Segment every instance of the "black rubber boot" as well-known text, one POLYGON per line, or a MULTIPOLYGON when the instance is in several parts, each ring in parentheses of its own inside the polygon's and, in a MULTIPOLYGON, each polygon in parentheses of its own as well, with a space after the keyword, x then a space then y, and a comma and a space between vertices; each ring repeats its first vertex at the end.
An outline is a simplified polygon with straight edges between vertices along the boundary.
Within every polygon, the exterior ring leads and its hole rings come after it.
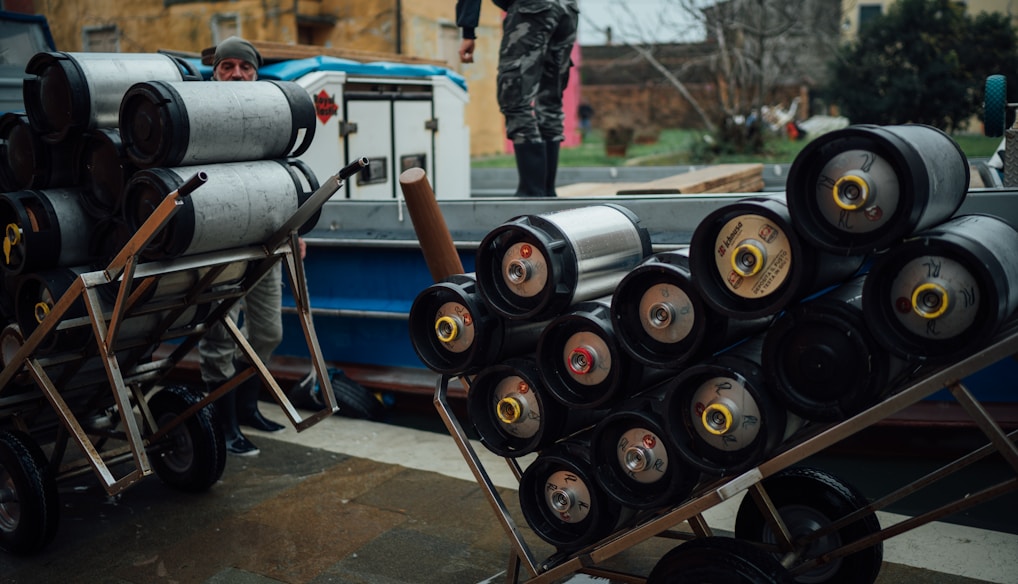
POLYGON ((216 410, 223 432, 228 453, 243 456, 253 456, 259 454, 260 450, 242 434, 238 423, 236 405, 236 394, 237 388, 220 397, 215 403, 216 410))
POLYGON ((284 430, 284 426, 264 417, 258 408, 258 399, 262 386, 261 380, 258 376, 254 375, 235 388, 237 417, 239 424, 262 431, 274 433, 284 430))
POLYGON ((555 187, 560 148, 561 142, 555 141, 551 142, 546 142, 546 169, 545 192, 545 196, 552 197, 557 197, 555 187))
POLYGON ((519 184, 515 196, 520 197, 542 197, 546 195, 547 162, 546 157, 546 145, 543 141, 535 143, 522 143, 514 144, 514 150, 519 179, 519 184))

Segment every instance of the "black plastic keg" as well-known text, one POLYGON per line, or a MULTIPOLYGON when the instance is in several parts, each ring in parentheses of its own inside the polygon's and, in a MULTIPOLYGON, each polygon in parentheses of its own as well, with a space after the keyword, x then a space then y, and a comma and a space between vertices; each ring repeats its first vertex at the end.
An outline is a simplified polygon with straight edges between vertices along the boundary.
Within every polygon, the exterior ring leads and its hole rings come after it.
POLYGON ((937 359, 937 363, 961 357, 990 342, 1002 323, 1013 315, 1018 302, 1018 230, 1006 221, 990 215, 963 215, 921 232, 877 257, 866 279, 863 296, 863 311, 867 325, 881 346, 904 358, 937 359))
POLYGON ((790 411, 806 419, 817 421, 841 421, 876 403, 887 392, 906 377, 910 371, 909 362, 895 355, 878 344, 866 325, 863 313, 863 293, 864 275, 859 277, 815 299, 795 305, 777 319, 764 335, 762 363, 771 394, 790 411))
POLYGON ((761 363, 762 339, 758 336, 685 370, 668 383, 665 410, 667 430, 683 458, 706 474, 718 476, 732 476, 743 472, 765 460, 789 436, 801 425, 801 420, 787 412, 769 392, 761 363))
MULTIPOLYGON (((123 207, 125 220, 133 231, 137 231, 166 196, 182 186, 198 170, 206 171, 207 184, 193 194, 180 200, 183 206, 142 253, 146 259, 164 259, 261 243, 278 231, 319 186, 317 179, 309 167, 298 159, 224 163, 194 167, 139 170, 128 183, 123 207)), ((301 235, 312 229, 319 216, 320 210, 300 229, 301 235)))
POLYGON ((723 315, 705 303, 693 283, 686 250, 657 253, 647 258, 623 278, 612 297, 611 314, 613 326, 619 341, 626 353, 641 363, 653 367, 676 369, 729 346, 746 337, 767 327, 773 318, 735 319, 723 315))
POLYGON ((665 429, 664 410, 665 391, 655 388, 620 403, 595 426, 591 438, 591 456, 595 479, 607 495, 625 506, 640 510, 649 510, 679 504, 689 496, 700 480, 702 474, 682 457, 665 429))
POLYGON ((917 124, 894 126, 858 125, 827 133, 810 142, 798 155, 790 168, 786 188, 792 223, 805 241, 829 252, 850 255, 881 251, 910 234, 935 225, 954 215, 963 202, 969 188, 970 168, 966 156, 952 138, 937 128, 917 124))
POLYGON ((445 375, 472 373, 510 357, 532 352, 546 322, 509 321, 484 304, 477 289, 475 273, 453 275, 424 289, 414 300, 409 313, 409 329, 413 348, 420 359, 429 369, 445 375))
POLYGON ((497 227, 487 234, 478 249, 475 263, 478 286, 483 298, 495 311, 510 319, 546 320, 558 315, 570 305, 610 294, 621 279, 651 252, 651 241, 648 233, 634 213, 620 205, 606 204, 566 210, 544 215, 526 215, 515 218, 497 227))
POLYGON ((572 408, 607 408, 617 401, 641 391, 670 374, 665 370, 646 366, 630 357, 621 347, 611 321, 611 296, 578 303, 549 323, 540 335, 536 351, 538 367, 547 392, 558 401, 572 408))
MULTIPOLYGON (((88 270, 81 267, 63 267, 37 271, 17 277, 15 295, 15 318, 25 339, 28 339, 49 315, 56 304, 71 287, 77 278, 88 270)), ((45 355, 83 349, 92 335, 92 329, 86 319, 88 314, 83 300, 80 295, 72 300, 68 308, 62 315, 62 319, 68 321, 80 319, 81 325, 59 329, 55 329, 42 340, 35 351, 40 355, 45 355)))
POLYGON ((318 123, 312 98, 304 88, 295 82, 281 81, 263 81, 252 83, 197 83, 161 81, 134 84, 124 96, 119 112, 119 124, 125 149, 130 160, 140 168, 188 166, 212 163, 299 157, 311 144, 318 123))
POLYGON ((48 144, 31 125, 27 115, 8 112, 0 116, 0 192, 6 192, 31 189, 43 189, 74 186, 78 178, 75 161, 76 149, 80 142, 79 135, 72 136, 59 144, 48 144))
POLYGON ((83 187, 83 201, 86 210, 95 216, 105 218, 120 214, 122 202, 125 196, 126 185, 137 169, 128 159, 118 129, 114 128, 103 128, 88 132, 83 138, 77 160, 80 167, 80 182, 83 187))
POLYGON ((75 266, 88 264, 92 260, 90 244, 96 220, 84 210, 80 189, 52 189, 19 191, 0 194, 0 223, 4 230, 3 253, 3 267, 5 272, 16 274, 61 266, 75 266))
POLYGON ((595 479, 590 457, 590 445, 586 438, 580 437, 555 444, 544 451, 526 468, 520 479, 519 492, 521 511, 530 527, 541 539, 562 551, 572 551, 594 543, 631 523, 636 514, 633 510, 622 506, 602 492, 595 479))
POLYGON ((467 396, 467 406, 469 417, 484 446, 494 453, 504 457, 516 457, 538 451, 559 439, 593 423, 600 413, 593 410, 571 411, 548 395, 540 379, 536 364, 531 356, 508 359, 504 362, 484 368, 474 378, 467 396))
POLYGON ((750 319, 774 315, 791 303, 832 285, 844 282, 857 272, 865 260, 865 256, 832 255, 805 244, 793 229, 785 200, 778 196, 746 198, 713 211, 698 224, 691 239, 689 261, 693 282, 706 304, 731 318, 750 319))
POLYGON ((42 52, 32 57, 26 66, 25 72, 29 77, 24 80, 23 91, 26 112, 33 125, 48 142, 59 142, 71 135, 93 129, 118 127, 120 103, 128 89, 135 83, 154 80, 199 81, 203 78, 198 71, 184 59, 160 53, 88 53, 42 52))

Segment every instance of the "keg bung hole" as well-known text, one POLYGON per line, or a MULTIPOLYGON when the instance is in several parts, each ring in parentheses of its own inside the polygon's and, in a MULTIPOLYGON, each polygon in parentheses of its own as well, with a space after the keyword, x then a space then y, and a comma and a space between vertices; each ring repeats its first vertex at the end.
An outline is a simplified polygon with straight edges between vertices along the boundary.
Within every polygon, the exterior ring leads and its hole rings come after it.
POLYGON ((915 288, 913 292, 911 304, 914 312, 919 316, 926 319, 935 319, 945 314, 949 306, 949 296, 947 290, 938 284, 934 283, 925 283, 915 288))
POLYGON ((454 318, 450 316, 444 316, 436 320, 435 329, 437 338, 443 343, 448 343, 454 341, 459 337, 460 329, 459 322, 454 318))

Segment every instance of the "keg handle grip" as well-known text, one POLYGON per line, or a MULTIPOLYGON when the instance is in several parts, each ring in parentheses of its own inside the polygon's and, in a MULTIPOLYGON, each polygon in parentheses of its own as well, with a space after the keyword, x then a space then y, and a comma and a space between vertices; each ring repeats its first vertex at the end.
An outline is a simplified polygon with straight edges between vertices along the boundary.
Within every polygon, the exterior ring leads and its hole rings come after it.
POLYGON ((193 176, 177 189, 179 197, 185 197, 190 195, 195 190, 207 182, 208 176, 205 171, 199 171, 193 175, 193 176))
POLYGON ((341 169, 338 174, 340 180, 345 180, 368 166, 368 159, 365 157, 361 157, 341 169))

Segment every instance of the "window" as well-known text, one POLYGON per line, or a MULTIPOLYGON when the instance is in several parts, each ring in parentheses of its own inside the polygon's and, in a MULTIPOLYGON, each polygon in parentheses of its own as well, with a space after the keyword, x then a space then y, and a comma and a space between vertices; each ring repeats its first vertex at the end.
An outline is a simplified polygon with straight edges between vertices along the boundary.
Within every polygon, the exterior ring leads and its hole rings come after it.
POLYGON ((863 27, 869 22, 881 16, 882 12, 882 5, 866 4, 859 5, 859 29, 863 27))
POLYGON ((83 51, 88 52, 104 52, 111 53, 120 52, 119 43, 119 31, 116 25, 106 25, 108 26, 88 27, 83 27, 83 51))
POLYGON ((226 14, 217 14, 213 16, 211 23, 213 45, 217 45, 222 41, 232 36, 241 36, 239 15, 236 13, 228 13, 226 14))

